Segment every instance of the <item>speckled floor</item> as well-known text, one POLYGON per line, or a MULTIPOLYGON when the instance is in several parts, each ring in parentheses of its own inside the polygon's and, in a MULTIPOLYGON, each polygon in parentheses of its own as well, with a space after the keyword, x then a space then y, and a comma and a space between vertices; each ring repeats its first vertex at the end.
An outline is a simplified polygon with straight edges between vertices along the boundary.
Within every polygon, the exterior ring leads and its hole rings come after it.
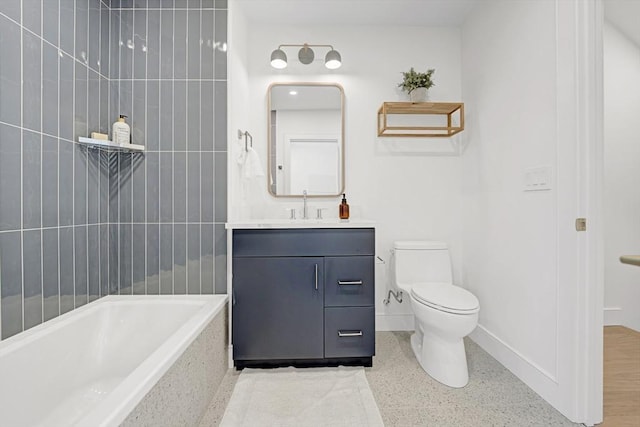
POLYGON ((465 340, 470 379, 467 387, 456 389, 447 387, 429 377, 418 364, 410 346, 410 332, 379 332, 376 336, 377 355, 372 368, 366 369, 366 375, 386 426, 515 426, 575 426, 471 340, 465 340))
MULTIPOLYGON (((531 426, 541 427, 552 426, 572 426, 577 425, 570 422, 472 341, 466 339, 466 347, 470 378, 469 384, 461 389, 451 389, 430 378, 421 368, 415 359, 409 343, 410 332, 377 332, 376 337, 376 354, 372 368, 365 368, 367 378, 386 426, 441 426, 445 427, 484 426, 512 426, 516 427, 531 426)), ((239 374, 234 370, 229 370, 201 422, 200 427, 218 426, 239 374)))

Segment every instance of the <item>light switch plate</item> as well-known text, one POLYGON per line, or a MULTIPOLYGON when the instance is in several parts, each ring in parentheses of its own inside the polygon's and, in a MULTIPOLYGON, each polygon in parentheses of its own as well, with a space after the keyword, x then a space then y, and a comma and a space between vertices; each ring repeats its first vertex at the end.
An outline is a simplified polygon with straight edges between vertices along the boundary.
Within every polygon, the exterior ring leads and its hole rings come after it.
POLYGON ((552 174, 552 170, 551 166, 539 166, 525 169, 523 179, 523 191, 543 191, 551 189, 552 174))

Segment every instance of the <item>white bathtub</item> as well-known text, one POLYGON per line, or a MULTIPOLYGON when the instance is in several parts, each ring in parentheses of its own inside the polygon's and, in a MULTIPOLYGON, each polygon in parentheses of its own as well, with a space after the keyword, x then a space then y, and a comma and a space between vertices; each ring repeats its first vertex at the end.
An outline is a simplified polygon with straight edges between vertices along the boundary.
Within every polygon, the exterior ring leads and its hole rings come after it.
MULTIPOLYGON (((204 393, 203 387, 212 396, 218 384, 196 384, 205 373, 226 372, 227 360, 216 360, 215 354, 190 354, 190 348, 198 345, 198 351, 210 353, 220 346, 218 353, 226 355, 226 295, 202 296, 108 296, 0 342, 0 426, 113 426, 123 424, 158 424, 153 421, 142 421, 146 414, 167 424, 179 422, 179 418, 170 420, 154 412, 173 403, 182 406, 191 404, 195 397, 183 393, 204 393), (182 358, 188 358, 181 365, 194 369, 202 368, 203 372, 171 372, 182 358), (175 392, 179 381, 184 381, 185 391, 179 390, 177 397, 167 396, 164 389, 175 392), (161 378, 172 373, 173 377, 163 388, 161 378), (205 331, 211 331, 208 337, 201 338, 205 331), (213 323, 221 324, 214 331, 213 323)), ((211 396, 197 396, 206 405, 211 396)), ((192 413, 194 408, 183 408, 184 413, 192 413)), ((175 415, 181 410, 171 409, 175 415)))

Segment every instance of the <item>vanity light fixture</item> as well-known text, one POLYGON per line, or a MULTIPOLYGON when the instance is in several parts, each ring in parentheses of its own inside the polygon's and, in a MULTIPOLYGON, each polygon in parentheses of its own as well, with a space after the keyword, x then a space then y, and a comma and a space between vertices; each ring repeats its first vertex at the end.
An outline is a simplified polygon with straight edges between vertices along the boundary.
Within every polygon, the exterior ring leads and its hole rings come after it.
POLYGON ((278 49, 273 51, 271 55, 271 66, 277 69, 282 69, 286 67, 287 65, 287 57, 285 53, 279 47, 278 49))
POLYGON ((332 49, 326 54, 325 59, 325 66, 329 69, 336 69, 340 67, 342 65, 341 60, 341 55, 335 50, 332 49))
POLYGON ((329 69, 338 69, 342 64, 341 55, 331 45, 313 44, 303 43, 305 44, 283 44, 271 53, 271 66, 277 69, 284 69, 287 65, 287 56, 282 49, 284 47, 300 47, 298 54, 298 58, 301 63, 307 65, 313 62, 315 57, 315 53, 311 47, 330 48, 325 57, 325 66, 329 69))

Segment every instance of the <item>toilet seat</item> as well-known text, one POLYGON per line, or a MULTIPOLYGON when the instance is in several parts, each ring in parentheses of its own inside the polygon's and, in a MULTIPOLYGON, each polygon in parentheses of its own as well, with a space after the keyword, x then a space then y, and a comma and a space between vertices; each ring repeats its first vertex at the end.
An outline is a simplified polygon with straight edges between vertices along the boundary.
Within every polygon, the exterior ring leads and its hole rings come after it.
POLYGON ((441 283, 436 282, 432 283, 417 283, 412 286, 411 291, 411 296, 417 301, 434 309, 445 312, 455 314, 473 314, 479 312, 479 301, 472 293, 460 287, 447 283, 441 283))

